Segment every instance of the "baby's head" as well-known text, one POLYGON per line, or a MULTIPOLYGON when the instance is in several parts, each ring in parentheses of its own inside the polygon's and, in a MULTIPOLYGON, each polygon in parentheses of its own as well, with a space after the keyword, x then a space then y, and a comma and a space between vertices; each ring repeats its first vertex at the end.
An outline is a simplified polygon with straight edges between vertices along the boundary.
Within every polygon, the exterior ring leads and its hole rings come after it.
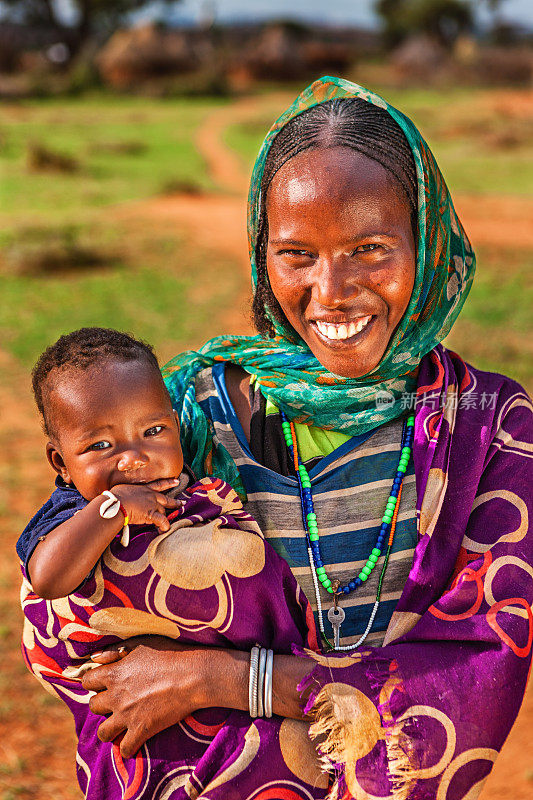
POLYGON ((34 394, 49 439, 46 449, 49 462, 66 483, 75 486, 85 499, 90 500, 116 485, 146 483, 157 479, 178 477, 184 465, 179 436, 179 425, 160 372, 156 356, 150 346, 118 331, 101 328, 83 328, 60 338, 41 355, 32 372, 34 394))

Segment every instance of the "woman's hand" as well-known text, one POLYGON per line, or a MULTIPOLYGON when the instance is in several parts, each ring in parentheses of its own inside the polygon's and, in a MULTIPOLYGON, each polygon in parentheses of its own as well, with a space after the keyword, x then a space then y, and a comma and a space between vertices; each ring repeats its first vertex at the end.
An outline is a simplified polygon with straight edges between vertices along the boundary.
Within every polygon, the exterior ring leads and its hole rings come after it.
MULTIPOLYGON (((125 641, 121 644, 93 656, 93 660, 103 665, 86 673, 82 680, 83 688, 97 692, 88 705, 94 713, 108 716, 98 729, 98 736, 103 741, 111 741, 124 732, 119 748, 123 757, 132 757, 148 738, 181 720, 200 708, 219 707, 248 711, 249 652, 182 644, 160 636, 140 636, 125 641)), ((306 701, 307 693, 301 696, 296 687, 314 666, 311 659, 289 655, 276 655, 274 659, 273 684, 273 714, 296 719, 305 719, 300 706, 306 701)))
POLYGON ((123 757, 132 757, 148 738, 179 721, 199 709, 213 704, 206 689, 209 683, 207 675, 217 671, 213 667, 218 653, 225 652, 203 647, 180 644, 172 640, 157 636, 146 636, 128 640, 121 646, 94 656, 93 660, 105 664, 86 673, 81 681, 85 689, 97 692, 90 700, 89 707, 94 713, 108 717, 98 728, 98 737, 103 741, 111 741, 124 732, 119 749, 123 757))

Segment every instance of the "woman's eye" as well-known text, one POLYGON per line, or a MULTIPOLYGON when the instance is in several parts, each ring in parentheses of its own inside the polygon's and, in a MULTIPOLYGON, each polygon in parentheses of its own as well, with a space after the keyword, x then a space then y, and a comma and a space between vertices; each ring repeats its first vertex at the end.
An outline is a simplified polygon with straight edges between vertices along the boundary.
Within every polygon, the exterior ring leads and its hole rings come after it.
POLYGON ((160 433, 163 429, 164 425, 155 425, 146 430, 144 435, 147 436, 155 436, 160 433))
POLYGON ((286 255, 290 257, 302 258, 303 257, 312 257, 309 251, 296 249, 285 249, 280 251, 279 255, 286 255))
POLYGON ((381 248, 382 246, 376 243, 369 243, 358 246, 356 249, 355 247, 354 253, 367 252, 372 252, 381 248))
POLYGON ((90 445, 89 450, 97 451, 100 450, 108 449, 112 445, 107 441, 99 441, 90 445))

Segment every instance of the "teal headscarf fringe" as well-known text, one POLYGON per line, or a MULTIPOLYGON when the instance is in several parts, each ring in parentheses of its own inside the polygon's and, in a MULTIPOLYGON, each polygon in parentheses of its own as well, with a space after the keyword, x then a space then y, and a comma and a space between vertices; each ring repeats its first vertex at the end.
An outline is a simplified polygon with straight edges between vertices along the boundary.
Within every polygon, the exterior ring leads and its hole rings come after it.
POLYGON ((385 109, 401 127, 412 150, 418 181, 418 234, 415 282, 409 305, 379 364, 368 375, 352 379, 328 373, 293 330, 273 320, 276 337, 270 341, 258 336, 222 336, 211 340, 198 350, 179 354, 162 369, 174 406, 180 415, 185 458, 197 475, 215 474, 232 484, 244 499, 245 494, 238 470, 229 454, 218 441, 212 425, 196 401, 194 382, 199 371, 221 361, 234 363, 255 376, 263 394, 270 397, 289 419, 354 435, 363 433, 395 418, 402 413, 401 395, 415 391, 417 368, 421 358, 447 336, 466 299, 475 273, 475 256, 455 211, 448 189, 428 146, 412 122, 378 95, 358 85, 339 78, 323 77, 305 89, 267 134, 253 170, 248 203, 248 232, 253 290, 257 280, 255 250, 261 205, 260 188, 266 159, 274 137, 291 119, 317 104, 340 98, 359 98, 385 109), (377 394, 389 401, 376 405, 377 394))

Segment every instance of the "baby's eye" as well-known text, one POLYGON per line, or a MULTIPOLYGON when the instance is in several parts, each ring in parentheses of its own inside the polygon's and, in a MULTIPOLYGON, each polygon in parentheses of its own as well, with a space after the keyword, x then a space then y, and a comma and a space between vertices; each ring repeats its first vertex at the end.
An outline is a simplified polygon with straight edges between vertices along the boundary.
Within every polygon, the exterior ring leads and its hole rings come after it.
POLYGON ((94 451, 107 449, 112 446, 111 445, 108 441, 103 440, 94 443, 90 445, 89 450, 93 450, 94 451))
POLYGON ((146 430, 144 435, 147 436, 155 436, 162 431, 164 426, 162 425, 155 425, 146 430))

